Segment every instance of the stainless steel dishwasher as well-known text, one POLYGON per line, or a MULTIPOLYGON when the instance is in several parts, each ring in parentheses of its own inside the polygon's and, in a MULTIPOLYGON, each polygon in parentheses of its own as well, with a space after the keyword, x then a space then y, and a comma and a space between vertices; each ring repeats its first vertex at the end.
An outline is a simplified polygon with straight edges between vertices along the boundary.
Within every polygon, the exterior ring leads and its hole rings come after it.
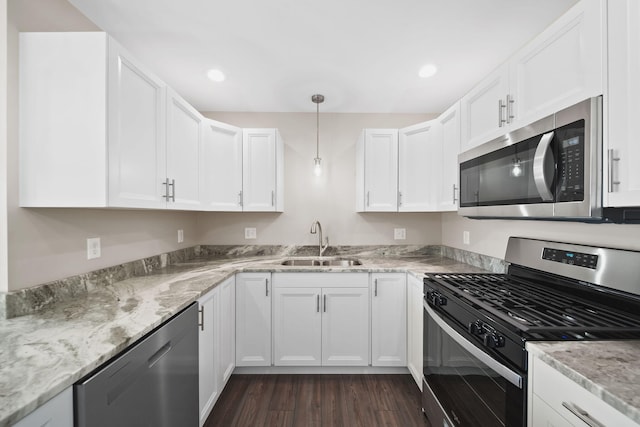
POLYGON ((133 345, 118 356, 74 386, 75 426, 80 427, 147 426, 159 427, 198 426, 198 357, 197 304, 194 303, 133 345))

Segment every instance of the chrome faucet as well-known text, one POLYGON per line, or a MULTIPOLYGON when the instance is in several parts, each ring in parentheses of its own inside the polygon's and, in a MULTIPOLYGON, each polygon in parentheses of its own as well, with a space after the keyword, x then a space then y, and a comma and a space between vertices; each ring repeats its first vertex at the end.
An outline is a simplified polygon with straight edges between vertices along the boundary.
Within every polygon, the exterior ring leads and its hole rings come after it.
POLYGON ((325 240, 324 247, 323 245, 322 232, 322 228, 320 222, 316 220, 312 223, 310 231, 311 234, 318 234, 319 240, 319 256, 321 257, 329 245, 329 241, 328 236, 325 240))

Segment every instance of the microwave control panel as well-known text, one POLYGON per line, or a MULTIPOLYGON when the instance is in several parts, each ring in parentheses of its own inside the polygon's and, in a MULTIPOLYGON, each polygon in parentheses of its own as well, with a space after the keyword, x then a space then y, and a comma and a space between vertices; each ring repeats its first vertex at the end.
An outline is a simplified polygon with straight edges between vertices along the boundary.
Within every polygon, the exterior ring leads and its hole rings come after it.
POLYGON ((556 201, 580 201, 584 200, 584 165, 585 161, 584 154, 584 120, 583 120, 564 126, 556 131, 558 147, 557 182, 556 201))

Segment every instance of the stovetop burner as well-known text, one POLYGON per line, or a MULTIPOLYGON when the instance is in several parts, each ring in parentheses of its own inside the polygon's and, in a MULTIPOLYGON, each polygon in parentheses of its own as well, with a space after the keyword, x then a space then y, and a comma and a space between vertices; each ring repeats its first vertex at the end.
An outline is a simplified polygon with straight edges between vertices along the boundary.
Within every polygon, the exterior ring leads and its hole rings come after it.
POLYGON ((583 337, 586 332, 596 333, 615 332, 640 331, 640 317, 618 310, 614 307, 601 307, 595 295, 593 301, 584 299, 535 281, 510 275, 494 274, 427 274, 425 282, 436 283, 461 299, 468 301, 470 305, 482 310, 502 320, 515 330, 530 334, 552 332, 570 333, 574 336, 583 337))

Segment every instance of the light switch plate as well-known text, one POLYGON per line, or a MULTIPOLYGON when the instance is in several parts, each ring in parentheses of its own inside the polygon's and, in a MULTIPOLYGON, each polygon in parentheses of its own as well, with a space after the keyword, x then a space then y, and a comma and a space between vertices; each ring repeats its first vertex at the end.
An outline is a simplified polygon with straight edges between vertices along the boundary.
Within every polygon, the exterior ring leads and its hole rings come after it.
POLYGON ((406 229, 404 228, 394 228, 394 239, 397 240, 405 240, 406 238, 406 229))
POLYGON ((87 241, 87 258, 88 260, 98 258, 101 256, 101 245, 100 238, 88 238, 87 241))
POLYGON ((257 232, 255 227, 246 227, 245 230, 245 239, 256 239, 257 237, 257 232))
POLYGON ((470 244, 470 232, 468 231, 463 231, 463 244, 468 245, 470 244))

